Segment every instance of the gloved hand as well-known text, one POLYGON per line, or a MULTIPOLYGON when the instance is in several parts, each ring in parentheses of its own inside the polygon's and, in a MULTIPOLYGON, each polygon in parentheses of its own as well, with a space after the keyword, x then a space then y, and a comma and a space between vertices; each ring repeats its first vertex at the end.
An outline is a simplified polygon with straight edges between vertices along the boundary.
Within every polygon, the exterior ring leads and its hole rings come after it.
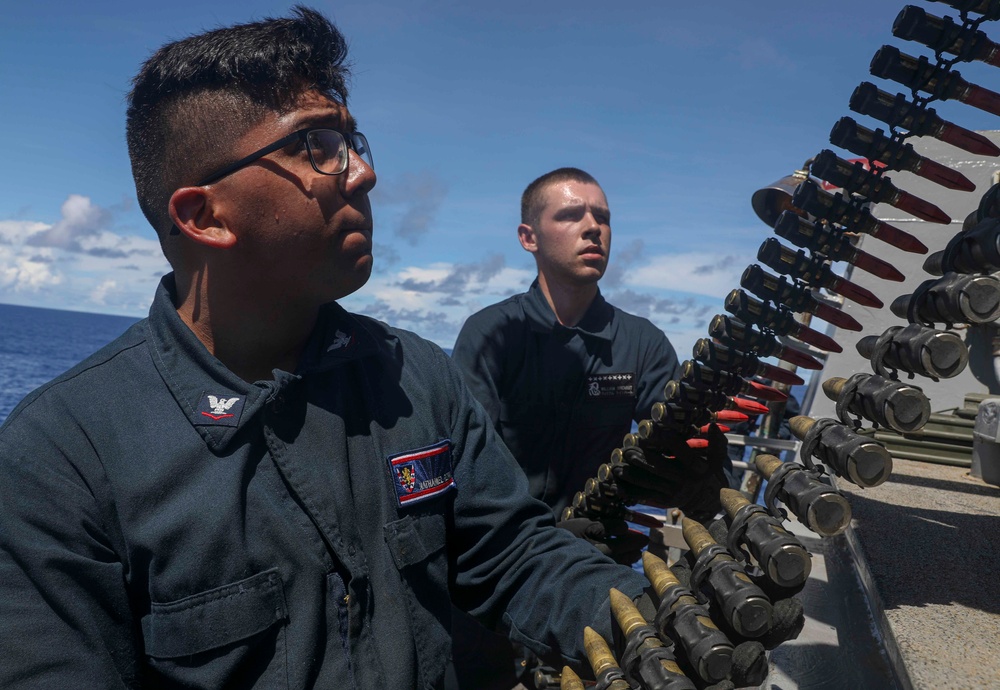
POLYGON ((555 523, 558 526, 589 542, 603 554, 624 565, 630 565, 638 560, 642 550, 648 543, 648 536, 630 529, 625 521, 612 519, 598 520, 587 518, 572 518, 555 523))
POLYGON ((711 424, 704 438, 709 442, 705 448, 692 448, 687 445, 685 436, 677 434, 677 442, 658 449, 629 448, 622 451, 623 464, 613 467, 616 482, 625 494, 627 504, 642 503, 664 508, 677 507, 694 519, 708 519, 720 510, 719 489, 730 486, 724 469, 731 466, 726 438, 717 425, 711 424))

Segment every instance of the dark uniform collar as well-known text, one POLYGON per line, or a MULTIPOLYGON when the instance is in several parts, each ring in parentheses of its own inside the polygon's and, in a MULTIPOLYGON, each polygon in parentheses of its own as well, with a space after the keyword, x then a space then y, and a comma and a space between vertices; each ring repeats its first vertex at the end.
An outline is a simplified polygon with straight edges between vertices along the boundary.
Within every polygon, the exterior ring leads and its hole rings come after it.
POLYGON ((599 288, 595 297, 580 321, 574 327, 567 327, 559 324, 536 278, 530 287, 523 302, 525 312, 533 330, 540 332, 553 332, 559 330, 573 332, 611 342, 612 336, 614 309, 603 297, 599 288))
POLYGON ((154 363, 164 382, 190 422, 214 452, 222 452, 238 431, 265 405, 307 375, 324 371, 349 361, 375 353, 379 344, 359 320, 334 302, 321 307, 315 327, 304 349, 296 373, 274 369, 274 380, 247 383, 231 371, 210 353, 177 313, 175 305, 176 288, 173 273, 163 276, 156 291, 147 322, 152 346, 154 363))

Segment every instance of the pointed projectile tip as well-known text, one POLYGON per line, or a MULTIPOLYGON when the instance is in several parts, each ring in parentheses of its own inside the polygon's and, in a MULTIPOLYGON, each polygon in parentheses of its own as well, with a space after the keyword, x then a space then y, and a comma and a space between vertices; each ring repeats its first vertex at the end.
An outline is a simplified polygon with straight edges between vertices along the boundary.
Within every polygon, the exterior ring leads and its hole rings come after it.
POLYGON ((734 489, 724 488, 720 490, 720 502, 728 515, 734 518, 741 508, 751 504, 741 492, 734 489))
POLYGON ((815 424, 817 421, 809 417, 801 415, 793 417, 789 420, 789 425, 790 429, 795 436, 801 440, 802 440, 809 431, 815 424))
POLYGON ((758 472, 766 478, 770 478, 774 471, 783 464, 780 458, 770 454, 760 453, 754 459, 754 464, 758 472))
POLYGON ((833 377, 822 382, 822 388, 827 397, 835 401, 839 398, 847 379, 840 377, 833 377))

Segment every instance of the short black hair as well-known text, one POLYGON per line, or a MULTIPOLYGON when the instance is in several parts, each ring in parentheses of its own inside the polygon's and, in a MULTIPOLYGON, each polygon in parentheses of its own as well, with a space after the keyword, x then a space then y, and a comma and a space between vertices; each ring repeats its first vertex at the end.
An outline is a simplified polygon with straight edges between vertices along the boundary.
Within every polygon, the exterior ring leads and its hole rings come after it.
POLYGON ((553 184, 570 181, 585 183, 589 183, 600 186, 596 179, 588 173, 575 167, 563 167, 544 174, 530 183, 523 192, 521 200, 521 223, 532 227, 536 225, 545 203, 544 192, 547 187, 553 184))
POLYGON ((173 225, 167 209, 172 192, 235 160, 231 144, 271 112, 288 113, 302 94, 313 89, 346 106, 350 71, 347 61, 347 43, 340 31, 319 12, 297 5, 289 18, 273 18, 209 31, 164 45, 145 62, 133 80, 128 100, 126 136, 139 205, 162 242, 173 225))

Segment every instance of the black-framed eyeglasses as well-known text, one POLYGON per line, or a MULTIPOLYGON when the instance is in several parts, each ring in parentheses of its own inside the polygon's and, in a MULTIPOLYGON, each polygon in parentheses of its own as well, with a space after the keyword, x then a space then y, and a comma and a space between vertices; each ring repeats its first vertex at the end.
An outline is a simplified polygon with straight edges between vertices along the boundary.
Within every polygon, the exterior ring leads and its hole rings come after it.
POLYGON ((373 161, 367 139, 359 132, 353 132, 347 135, 333 129, 315 128, 306 128, 292 133, 205 177, 193 186, 201 186, 213 183, 231 174, 270 153, 280 149, 298 140, 305 146, 312 166, 317 173, 328 175, 338 175, 348 170, 349 150, 355 151, 369 167, 374 168, 373 161))

